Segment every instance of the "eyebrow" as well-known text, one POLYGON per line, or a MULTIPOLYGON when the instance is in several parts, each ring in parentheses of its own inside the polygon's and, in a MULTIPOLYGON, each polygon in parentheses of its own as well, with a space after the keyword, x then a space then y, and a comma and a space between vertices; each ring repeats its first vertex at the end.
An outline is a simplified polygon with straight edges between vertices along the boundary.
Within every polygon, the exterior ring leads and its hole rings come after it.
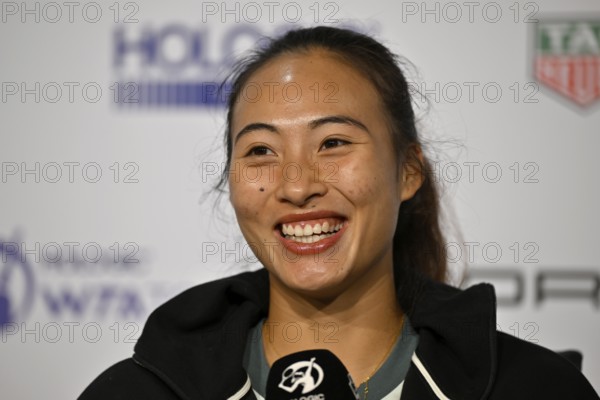
MULTIPOLYGON (((360 121, 348 116, 342 115, 334 115, 330 116, 327 116, 310 121, 307 125, 310 130, 314 130, 321 126, 331 123, 342 124, 354 126, 370 134, 371 134, 367 127, 360 121)), ((235 137, 234 141, 236 144, 240 137, 251 132, 259 130, 266 130, 270 132, 280 134, 279 130, 273 125, 265 123, 252 123, 247 125, 239 131, 235 137)))

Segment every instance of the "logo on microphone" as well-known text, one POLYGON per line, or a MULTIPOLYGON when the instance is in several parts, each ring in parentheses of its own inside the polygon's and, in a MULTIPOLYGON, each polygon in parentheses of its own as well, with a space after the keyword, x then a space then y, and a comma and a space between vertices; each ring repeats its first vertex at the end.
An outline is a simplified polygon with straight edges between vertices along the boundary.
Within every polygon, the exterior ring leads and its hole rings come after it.
POLYGON ((324 374, 323 370, 315 361, 316 357, 312 357, 309 361, 300 361, 296 362, 285 369, 282 374, 282 379, 278 387, 290 393, 294 392, 302 384, 302 395, 310 392, 317 388, 322 382, 324 378, 324 374))

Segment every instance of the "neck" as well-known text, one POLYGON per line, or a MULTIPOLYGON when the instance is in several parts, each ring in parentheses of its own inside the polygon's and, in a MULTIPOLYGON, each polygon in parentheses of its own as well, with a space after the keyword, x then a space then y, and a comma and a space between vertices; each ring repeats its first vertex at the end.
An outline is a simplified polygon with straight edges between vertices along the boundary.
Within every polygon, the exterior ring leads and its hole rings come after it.
POLYGON ((263 341, 267 360, 270 365, 277 359, 292 353, 310 349, 327 349, 340 358, 350 373, 357 386, 369 378, 382 364, 399 335, 403 322, 403 314, 397 301, 393 278, 393 272, 391 267, 383 273, 367 277, 335 297, 326 300, 300 296, 296 293, 290 293, 288 289, 275 279, 271 279, 271 299, 268 317, 263 330, 263 341))

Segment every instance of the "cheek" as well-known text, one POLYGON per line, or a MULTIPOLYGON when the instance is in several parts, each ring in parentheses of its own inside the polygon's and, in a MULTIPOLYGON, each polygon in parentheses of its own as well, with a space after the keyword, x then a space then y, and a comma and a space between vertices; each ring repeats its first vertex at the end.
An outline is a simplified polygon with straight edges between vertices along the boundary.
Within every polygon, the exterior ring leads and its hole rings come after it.
POLYGON ((268 188, 264 183, 258 182, 249 182, 242 181, 235 183, 230 183, 229 187, 230 193, 230 201, 241 224, 244 219, 257 219, 260 214, 260 210, 264 208, 264 204, 267 196, 266 191, 268 188))
POLYGON ((364 163, 354 163, 340 166, 339 175, 339 179, 337 183, 338 188, 347 194, 354 201, 358 203, 368 203, 374 200, 372 198, 381 196, 383 190, 390 190, 382 185, 384 181, 380 175, 382 174, 381 168, 377 164, 373 163, 368 164, 364 163))

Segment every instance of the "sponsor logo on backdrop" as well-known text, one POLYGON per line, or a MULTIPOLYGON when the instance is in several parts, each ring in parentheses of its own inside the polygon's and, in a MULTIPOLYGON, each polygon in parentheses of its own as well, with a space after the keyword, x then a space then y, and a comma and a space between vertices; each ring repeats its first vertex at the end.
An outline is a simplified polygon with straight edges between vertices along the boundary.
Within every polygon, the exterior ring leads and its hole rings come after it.
MULTIPOLYGON (((292 24, 246 24, 224 25, 213 30, 205 24, 186 24, 173 22, 160 25, 155 24, 143 26, 124 24, 117 26, 113 33, 112 63, 115 82, 111 87, 115 103, 122 108, 128 109, 183 108, 203 108, 225 105, 230 89, 227 85, 220 89, 221 82, 231 70, 237 58, 261 43, 260 39, 266 37, 276 37, 291 29, 300 26, 292 24)), ((372 34, 378 33, 380 27, 376 24, 359 28, 345 22, 336 26, 357 30, 366 30, 372 34)))
POLYGON ((149 312, 161 303, 189 286, 189 282, 161 282, 144 279, 147 271, 148 252, 133 242, 100 244, 96 242, 52 242, 42 243, 25 240, 17 230, 10 238, 0 237, 0 331, 25 323, 28 328, 39 318, 50 321, 92 321, 96 323, 108 323, 112 321, 143 321, 149 312))
POLYGON ((33 270, 28 262, 21 262, 18 256, 6 250, 4 241, 0 243, 0 331, 4 325, 26 318, 30 311, 33 302, 34 286, 33 270))
POLYGON ((587 304, 596 310, 600 310, 600 268, 548 267, 540 267, 533 271, 533 275, 522 268, 517 268, 506 266, 471 266, 462 287, 467 287, 476 282, 488 282, 494 285, 496 292, 498 306, 503 306, 525 308, 532 303, 537 307, 544 305, 550 306, 559 302, 575 304, 587 304))
POLYGON ((600 17, 594 20, 574 19, 566 19, 539 20, 534 26, 534 75, 539 82, 567 98, 578 105, 584 107, 588 106, 600 99, 600 17))
POLYGON ((204 107, 224 104, 226 91, 220 92, 220 84, 223 72, 233 64, 224 56, 234 52, 241 43, 255 43, 265 32, 256 26, 239 25, 218 34, 209 28, 176 23, 170 23, 160 26, 152 25, 143 27, 124 25, 118 26, 113 33, 113 67, 118 83, 114 101, 121 106, 134 107, 204 107))

